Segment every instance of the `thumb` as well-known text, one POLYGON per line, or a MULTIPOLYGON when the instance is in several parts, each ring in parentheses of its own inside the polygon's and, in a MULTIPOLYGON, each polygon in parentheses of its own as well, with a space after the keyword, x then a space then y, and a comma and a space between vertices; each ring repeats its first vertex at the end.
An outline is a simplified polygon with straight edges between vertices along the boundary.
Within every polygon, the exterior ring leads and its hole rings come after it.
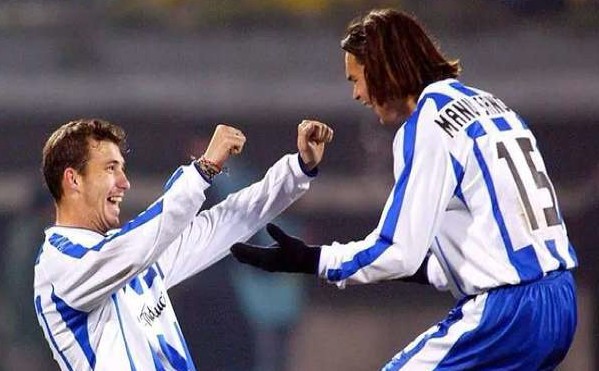
POLYGON ((266 229, 269 234, 279 245, 279 246, 283 247, 287 245, 291 242, 293 238, 288 235, 280 228, 276 225, 272 223, 268 223, 266 229))
POLYGON ((247 252, 248 248, 248 245, 244 243, 235 243, 230 249, 231 252, 234 257, 242 262, 247 262, 247 258, 248 254, 247 252))
POLYGON ((263 250, 256 246, 244 243, 235 243, 230 249, 232 255, 239 261, 243 263, 254 265, 258 264, 261 258, 261 251, 263 250))

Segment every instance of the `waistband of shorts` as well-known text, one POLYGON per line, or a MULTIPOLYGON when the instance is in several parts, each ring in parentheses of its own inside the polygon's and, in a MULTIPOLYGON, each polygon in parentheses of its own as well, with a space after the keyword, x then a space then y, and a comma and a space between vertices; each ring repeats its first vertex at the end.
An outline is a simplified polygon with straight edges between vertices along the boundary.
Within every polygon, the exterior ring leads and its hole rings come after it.
POLYGON ((487 290, 487 292, 491 292, 496 290, 512 288, 532 285, 539 284, 548 283, 560 277, 564 274, 568 274, 571 275, 571 270, 565 269, 559 269, 552 271, 548 272, 542 277, 535 280, 523 282, 516 284, 511 285, 509 284, 496 287, 487 290))

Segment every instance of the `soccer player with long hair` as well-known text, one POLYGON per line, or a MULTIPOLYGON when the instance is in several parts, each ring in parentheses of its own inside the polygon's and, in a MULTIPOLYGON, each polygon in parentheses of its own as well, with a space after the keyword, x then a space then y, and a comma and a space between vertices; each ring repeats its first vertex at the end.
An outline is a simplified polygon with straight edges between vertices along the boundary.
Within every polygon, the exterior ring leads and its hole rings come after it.
POLYGON ((459 299, 447 317, 423 333, 386 364, 383 370, 476 370, 489 369, 552 370, 563 360, 572 342, 576 326, 576 290, 571 270, 578 265, 574 250, 570 243, 556 197, 535 137, 524 119, 493 94, 458 81, 461 66, 457 60, 447 59, 415 18, 400 11, 387 9, 372 11, 351 23, 340 45, 345 52, 345 73, 353 88, 353 98, 373 110, 382 124, 397 127, 393 148, 395 184, 387 200, 376 228, 362 240, 311 247, 271 224, 267 228, 278 244, 279 248, 263 248, 240 243, 231 248, 237 260, 268 270, 315 274, 342 288, 348 284, 362 284, 388 280, 413 280, 432 284, 440 289, 449 289, 459 299))

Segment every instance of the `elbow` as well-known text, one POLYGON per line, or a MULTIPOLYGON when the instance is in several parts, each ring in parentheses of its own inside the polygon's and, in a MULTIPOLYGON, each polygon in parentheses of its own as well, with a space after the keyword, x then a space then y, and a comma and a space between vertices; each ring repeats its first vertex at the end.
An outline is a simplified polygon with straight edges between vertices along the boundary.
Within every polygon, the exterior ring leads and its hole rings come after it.
POLYGON ((421 267, 422 263, 422 259, 416 259, 413 257, 404 255, 396 258, 392 265, 392 266, 399 267, 391 272, 391 279, 410 277, 418 273, 421 267))

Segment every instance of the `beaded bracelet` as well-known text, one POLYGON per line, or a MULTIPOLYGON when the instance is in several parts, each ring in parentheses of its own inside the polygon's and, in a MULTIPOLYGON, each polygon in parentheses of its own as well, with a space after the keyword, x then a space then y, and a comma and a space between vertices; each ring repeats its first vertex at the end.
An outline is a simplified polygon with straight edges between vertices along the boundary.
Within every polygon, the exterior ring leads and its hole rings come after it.
POLYGON ((212 180, 216 175, 220 174, 223 170, 219 165, 214 162, 207 159, 203 156, 196 160, 196 161, 199 165, 200 169, 205 176, 210 180, 212 180))

